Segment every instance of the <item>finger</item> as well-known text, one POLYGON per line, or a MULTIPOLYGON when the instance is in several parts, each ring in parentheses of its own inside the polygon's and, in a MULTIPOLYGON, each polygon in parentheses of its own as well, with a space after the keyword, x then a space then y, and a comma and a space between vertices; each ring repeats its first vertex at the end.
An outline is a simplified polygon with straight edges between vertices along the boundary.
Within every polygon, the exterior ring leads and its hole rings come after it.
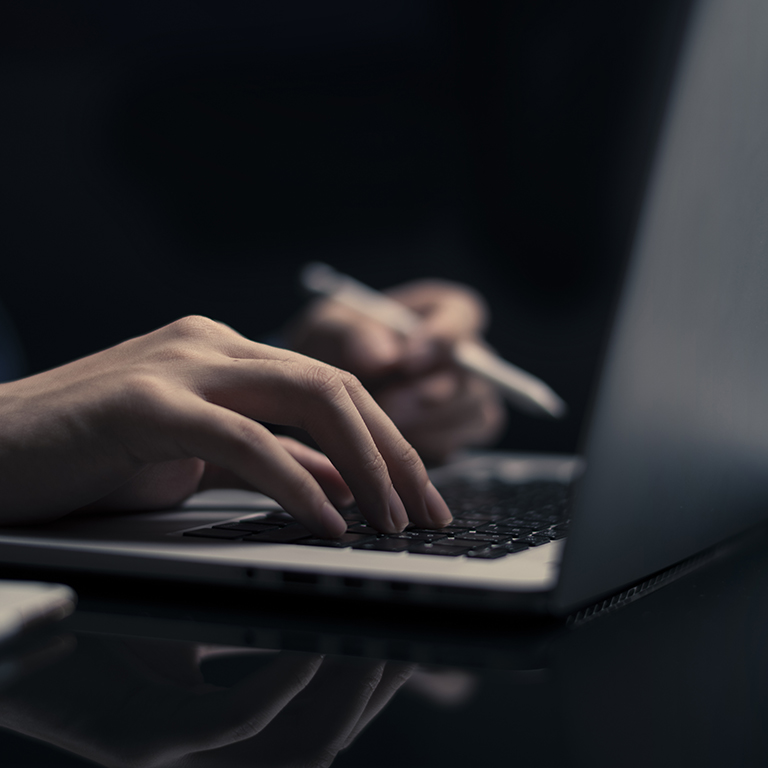
POLYGON ((286 511, 319 536, 339 537, 346 529, 346 524, 332 505, 316 479, 288 452, 277 438, 261 425, 229 409, 207 402, 188 392, 179 392, 173 399, 173 404, 168 411, 174 435, 185 452, 232 471, 255 488, 277 500, 286 511))
POLYGON ((448 282, 431 280, 408 284, 390 292, 392 296, 407 305, 422 317, 422 322, 415 333, 406 340, 405 357, 408 371, 415 372, 426 370, 433 366, 450 360, 451 349, 458 340, 479 336, 488 324, 488 307, 480 295, 468 287, 448 282))
POLYGON ((302 741, 311 754, 321 749, 336 753, 346 744, 381 682, 387 662, 376 660, 331 657, 324 659, 322 666, 302 696, 295 698, 279 717, 289 728, 294 729, 297 722, 305 724, 302 735, 302 741))
POLYGON ((375 391, 375 399, 403 434, 410 428, 434 417, 455 419, 457 410, 462 408, 464 397, 460 391, 462 385, 456 372, 448 372, 441 370, 435 374, 416 379, 411 379, 390 385, 375 391))
POLYGON ((455 453, 463 449, 488 445, 494 441, 499 435, 499 430, 496 423, 484 423, 472 422, 455 425, 449 428, 415 426, 407 431, 408 436, 417 447, 424 460, 432 464, 440 464, 450 460, 455 453))
POLYGON ((375 393, 377 401, 392 418, 401 430, 418 423, 450 426, 479 418, 485 403, 501 403, 501 398, 491 385, 479 378, 460 371, 441 369, 434 373, 392 385, 375 393))
POLYGON ((224 747, 249 739, 263 732, 274 720, 312 681, 322 664, 322 657, 316 654, 290 653, 283 652, 268 666, 254 673, 230 689, 187 699, 184 706, 179 708, 176 716, 187 739, 183 745, 186 753, 207 751, 224 747))
MULTIPOLYGON (((194 406, 195 395, 187 391, 183 402, 201 419, 187 431, 188 447, 197 450, 191 454, 233 470, 251 483, 249 475, 261 475, 260 489, 271 495, 314 530, 321 527, 329 537, 344 531, 342 518, 334 511, 317 482, 293 459, 286 465, 287 452, 281 447, 274 459, 263 464, 273 470, 266 476, 253 467, 254 457, 269 457, 263 446, 270 438, 274 447, 278 442, 263 429, 249 421, 253 419, 298 427, 307 430, 341 473, 370 524, 385 532, 401 531, 410 520, 424 526, 442 526, 452 519, 447 507, 429 481, 421 459, 354 376, 298 354, 250 342, 217 327, 218 335, 227 335, 226 343, 220 343, 221 358, 215 357, 193 384, 202 399, 194 406), (205 434, 210 434, 219 450, 207 448, 205 434), (314 502, 307 513, 296 501, 314 502), (215 413, 202 407, 214 404, 224 407, 215 413), (295 493, 285 482, 292 477, 297 484, 295 493), (248 451, 251 441, 261 450, 248 451)), ((181 425, 185 423, 184 411, 172 397, 163 396, 160 411, 177 411, 181 425)), ((148 455, 153 448, 144 441, 148 455)))
POLYGON ((422 316, 424 326, 432 336, 457 339, 481 333, 488 325, 489 315, 487 304, 480 294, 467 286, 447 281, 429 280, 415 282, 391 290, 389 294, 422 316))
POLYGON ((245 765, 255 760, 261 765, 299 765, 326 766, 331 764, 337 754, 349 740, 350 733, 356 726, 380 683, 385 665, 382 661, 343 658, 326 658, 308 686, 284 708, 267 729, 251 742, 241 742, 214 756, 219 759, 216 765, 233 763, 245 765))
MULTIPOLYGON (((315 477, 323 490, 337 508, 344 508, 354 503, 354 497, 338 471, 327 457, 312 448, 290 438, 277 435, 277 439, 290 454, 315 477), (296 451, 292 450, 292 445, 298 446, 296 451)), ((230 470, 210 463, 205 464, 204 474, 197 488, 199 491, 211 489, 231 488, 255 490, 254 486, 230 470)))
POLYGON ((295 439, 278 435, 277 439, 289 454, 302 466, 309 471, 336 506, 342 508, 349 506, 354 502, 354 496, 339 472, 325 455, 302 443, 295 439))
POLYGON ((343 748, 348 748, 366 726, 379 714, 401 687, 408 680, 415 669, 415 665, 388 661, 377 686, 367 703, 364 710, 355 726, 349 734, 343 748))
POLYGON ((473 447, 487 446, 499 438, 506 423, 506 409, 499 401, 493 400, 474 407, 463 415, 456 413, 455 418, 442 421, 435 419, 427 420, 408 429, 406 433, 418 448, 425 460, 441 463, 446 461, 458 450, 473 447))
POLYGON ((373 526, 385 532, 401 531, 410 520, 421 525, 444 525, 451 518, 447 508, 430 484, 421 460, 366 390, 354 376, 298 355, 280 360, 238 361, 217 367, 216 385, 209 394, 210 399, 227 408, 236 409, 251 418, 300 427, 308 432, 336 466, 351 490, 361 511, 373 526))
POLYGON ((291 348, 309 356, 349 371, 364 379, 375 378, 382 375, 401 361, 404 351, 403 341, 397 334, 387 327, 344 305, 331 300, 322 300, 313 304, 296 323, 287 330, 287 337, 291 348))
MULTIPOLYGON (((307 430, 341 473, 352 492, 360 510, 373 526, 385 532, 400 532, 413 517, 413 506, 406 508, 396 489, 391 473, 397 471, 400 458, 386 458, 371 430, 371 415, 378 407, 353 376, 343 375, 335 381, 333 390, 316 401, 315 406, 303 414, 300 426, 307 430)), ((385 451, 392 442, 405 441, 390 422, 380 430, 386 434, 382 442, 385 451)), ((327 388, 330 382, 325 381, 320 388, 327 388)))
POLYGON ((455 408, 461 405, 465 401, 469 399, 467 382, 468 378, 467 373, 455 368, 441 368, 430 374, 419 378, 412 381, 413 394, 417 398, 420 405, 427 408, 435 406, 445 405, 455 408))
POLYGON ((339 362, 334 364, 343 369, 353 372, 362 379, 374 379, 385 375, 390 371, 396 369, 402 363, 406 350, 403 339, 391 329, 380 323, 359 316, 351 319, 343 331, 339 345, 340 351, 339 362))
POLYGON ((461 374, 448 376, 443 372, 435 376, 406 385, 393 386, 377 394, 377 400, 424 459, 434 462, 443 461, 458 449, 471 446, 487 445, 499 436, 506 422, 506 410, 497 392, 490 385, 478 378, 461 374))
POLYGON ((366 424, 374 441, 386 463, 393 485, 406 507, 410 520, 419 526, 430 527, 442 527, 451 522, 452 516, 446 504, 429 479, 422 461, 415 449, 409 444, 380 407, 367 392, 352 388, 350 394, 366 424))

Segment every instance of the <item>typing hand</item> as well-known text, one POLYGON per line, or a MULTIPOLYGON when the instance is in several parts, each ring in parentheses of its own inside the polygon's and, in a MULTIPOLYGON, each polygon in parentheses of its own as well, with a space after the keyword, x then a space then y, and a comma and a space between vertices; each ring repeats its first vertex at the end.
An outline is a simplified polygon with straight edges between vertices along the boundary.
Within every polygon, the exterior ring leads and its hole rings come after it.
POLYGON ((0 523, 25 523, 57 518, 77 508, 154 509, 177 505, 205 482, 206 462, 276 499, 286 510, 319 536, 338 536, 345 530, 345 523, 331 503, 345 504, 353 497, 371 524, 386 533, 402 529, 410 520, 420 526, 442 526, 451 519, 447 507, 430 482, 420 458, 354 376, 298 354, 249 341, 225 325, 205 318, 190 317, 57 369, 0 386, 0 523), (277 438, 256 420, 302 428, 307 431, 331 460, 294 441, 277 438))
MULTIPOLYGON (((334 659, 306 653, 249 653, 253 660, 263 659, 259 667, 228 687, 207 683, 199 666, 204 657, 231 654, 234 649, 171 641, 104 639, 80 636, 76 649, 69 657, 39 674, 32 674, 0 695, 0 725, 61 747, 103 765, 201 768, 254 765, 287 766, 306 765, 329 766, 339 751, 350 744, 391 699, 412 672, 409 665, 382 661, 334 659)), ((239 668, 248 667, 248 652, 238 648, 239 668)))
POLYGON ((409 283, 387 292, 423 318, 417 332, 406 337, 342 304, 326 299, 314 303, 288 330, 288 342, 293 349, 354 373, 371 392, 399 429, 424 459, 436 462, 443 461, 459 448, 488 444, 498 437, 504 425, 506 412, 496 389, 486 381, 457 367, 451 357, 450 350, 457 341, 467 339, 479 340, 488 318, 487 308, 482 298, 465 286, 435 279, 409 283))

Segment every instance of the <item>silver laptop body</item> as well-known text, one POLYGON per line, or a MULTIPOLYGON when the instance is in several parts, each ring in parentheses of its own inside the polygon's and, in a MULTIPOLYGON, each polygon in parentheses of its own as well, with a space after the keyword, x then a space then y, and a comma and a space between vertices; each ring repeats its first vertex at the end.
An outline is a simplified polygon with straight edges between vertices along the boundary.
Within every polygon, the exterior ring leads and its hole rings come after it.
POLYGON ((239 519, 278 505, 262 496, 241 491, 206 492, 176 511, 73 519, 34 529, 4 529, 0 534, 0 563, 290 591, 348 595, 365 599, 563 613, 642 583, 654 585, 676 565, 768 519, 768 5, 762 0, 702 0, 691 12, 676 70, 585 441, 585 460, 558 456, 476 455, 434 472, 436 483, 461 476, 483 483, 494 477, 510 480, 566 480, 580 474, 568 538, 494 560, 274 544, 205 540, 182 535, 184 531, 239 519))

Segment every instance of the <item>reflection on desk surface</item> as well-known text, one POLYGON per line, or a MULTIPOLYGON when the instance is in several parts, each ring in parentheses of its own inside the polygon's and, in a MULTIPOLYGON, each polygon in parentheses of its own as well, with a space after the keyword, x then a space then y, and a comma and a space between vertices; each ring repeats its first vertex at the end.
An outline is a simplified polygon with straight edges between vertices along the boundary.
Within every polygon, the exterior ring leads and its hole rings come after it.
POLYGON ((242 616, 211 608, 207 615, 186 611, 185 621, 169 611, 161 624, 157 604, 81 598, 80 628, 73 615, 67 651, 0 689, 0 752, 3 766, 238 766, 440 766, 707 766, 764 765, 768 760, 768 546, 764 540, 736 558, 710 566, 616 612, 579 626, 549 626, 533 631, 489 625, 482 617, 457 613, 454 633, 449 629, 451 616, 443 616, 432 635, 414 619, 413 644, 393 646, 396 613, 374 620, 328 611, 323 621, 285 613, 271 637, 300 638, 315 650, 278 650, 210 642, 218 635, 267 638, 266 614, 253 609, 249 628, 242 616), (435 662, 436 657, 473 648, 487 650, 483 663, 435 662), (381 649, 400 647, 399 659, 376 655, 377 632, 381 649), (346 655, 340 652, 340 637, 354 638, 346 655), (526 633, 531 652, 526 659, 519 641, 526 633), (506 657, 502 647, 519 642, 506 657), (516 669, 513 660, 531 662, 516 669), (336 646, 322 654, 322 643, 336 646))

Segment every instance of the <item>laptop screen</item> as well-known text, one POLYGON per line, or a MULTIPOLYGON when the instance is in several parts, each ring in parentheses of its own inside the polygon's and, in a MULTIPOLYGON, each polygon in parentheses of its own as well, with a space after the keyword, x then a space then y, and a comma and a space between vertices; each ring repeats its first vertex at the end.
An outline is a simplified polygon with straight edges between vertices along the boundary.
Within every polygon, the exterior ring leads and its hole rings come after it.
POLYGON ((587 469, 574 512, 575 524, 567 545, 555 602, 561 609, 611 592, 669 566, 768 517, 768 291, 768 4, 758 0, 731 3, 706 0, 693 6, 669 98, 614 328, 610 339, 586 444, 587 469))

